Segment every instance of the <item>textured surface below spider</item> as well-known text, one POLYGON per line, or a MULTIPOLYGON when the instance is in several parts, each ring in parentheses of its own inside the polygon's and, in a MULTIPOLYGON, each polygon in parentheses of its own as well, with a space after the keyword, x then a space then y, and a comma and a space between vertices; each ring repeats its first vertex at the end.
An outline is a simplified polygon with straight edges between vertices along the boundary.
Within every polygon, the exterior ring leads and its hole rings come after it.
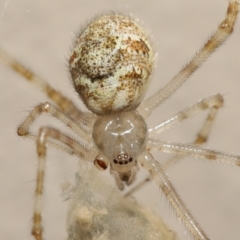
POLYGON ((176 234, 170 230, 162 220, 153 214, 150 210, 143 206, 138 204, 134 198, 126 198, 113 186, 100 173, 96 168, 86 170, 83 174, 76 174, 76 182, 74 187, 67 183, 64 184, 63 191, 65 198, 70 201, 67 222, 68 240, 78 240, 80 239, 89 240, 93 239, 98 240, 144 240, 177 240, 176 234))

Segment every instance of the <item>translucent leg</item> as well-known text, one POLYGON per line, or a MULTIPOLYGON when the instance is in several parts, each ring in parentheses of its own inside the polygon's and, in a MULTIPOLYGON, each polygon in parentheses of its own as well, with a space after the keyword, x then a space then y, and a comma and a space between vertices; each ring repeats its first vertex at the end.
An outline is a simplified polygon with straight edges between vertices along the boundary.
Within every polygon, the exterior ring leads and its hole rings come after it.
POLYGON ((195 143, 201 143, 206 141, 213 123, 216 117, 218 111, 223 105, 223 97, 219 94, 215 94, 217 95, 210 96, 187 108, 186 109, 179 112, 174 116, 153 127, 149 129, 149 133, 151 137, 154 137, 155 135, 160 133, 180 123, 184 120, 196 115, 197 114, 205 110, 209 109, 209 113, 202 127, 199 132, 197 137, 195 141, 195 143))
POLYGON ((90 141, 90 134, 92 133, 87 132, 80 124, 76 124, 76 122, 71 119, 68 115, 66 115, 60 110, 50 103, 46 102, 47 103, 42 103, 38 105, 32 110, 31 110, 29 115, 18 128, 17 132, 19 136, 29 137, 28 136, 30 132, 30 128, 33 123, 40 115, 44 113, 48 113, 54 117, 58 119, 71 129, 80 137, 85 141, 90 141))
POLYGON ((156 183, 161 189, 164 194, 173 208, 177 215, 182 221, 190 232, 194 238, 196 240, 207 240, 209 239, 200 227, 184 204, 180 198, 178 194, 172 185, 160 164, 160 163, 154 160, 150 153, 146 152, 144 152, 138 159, 138 161, 150 174, 156 183))
POLYGON ((224 20, 219 26, 215 33, 214 32, 209 39, 196 55, 192 59, 172 80, 155 94, 151 97, 142 103, 138 109, 139 113, 145 118, 146 118, 151 114, 152 110, 158 106, 168 98, 188 79, 202 64, 225 40, 230 36, 233 31, 235 22, 237 18, 238 10, 238 1, 230 1, 228 7, 227 14, 224 20))
MULTIPOLYGON (((204 99, 184 110, 178 113, 173 117, 167 120, 151 129, 149 129, 149 132, 152 133, 150 136, 154 136, 154 135, 172 127, 186 119, 187 119, 207 109, 209 109, 209 113, 204 123, 198 132, 196 137, 193 143, 199 145, 205 143, 208 139, 213 124, 216 118, 217 114, 219 110, 223 105, 223 98, 220 94, 216 94, 216 95, 211 96, 204 99)), ((180 160, 182 157, 178 155, 179 156, 175 156, 164 164, 164 169, 168 168, 169 167, 180 160)))
POLYGON ((222 163, 232 164, 233 165, 240 166, 240 155, 230 154, 205 148, 192 144, 171 143, 167 143, 159 140, 149 139, 147 145, 147 149, 154 149, 167 153, 176 154, 180 156, 204 159, 208 160, 215 161, 222 163))
POLYGON ((26 79, 27 81, 31 82, 37 86, 39 88, 66 114, 70 116, 72 119, 76 119, 82 122, 82 124, 86 125, 91 127, 94 121, 95 117, 95 115, 89 112, 84 112, 77 108, 73 102, 62 94, 62 93, 56 90, 42 78, 36 75, 27 68, 20 63, 13 59, 10 55, 0 48, 0 60, 4 63, 9 67, 10 67, 16 72, 26 79))
POLYGON ((60 142, 65 145, 69 148, 72 149, 77 156, 87 161, 93 161, 98 152, 94 149, 88 149, 83 146, 73 139, 53 128, 48 127, 44 127, 39 130, 36 143, 37 145, 38 162, 37 175, 36 184, 35 197, 34 208, 32 233, 36 240, 42 240, 42 234, 43 230, 42 225, 42 206, 43 186, 45 170, 46 154, 46 145, 48 138, 53 139, 60 142))

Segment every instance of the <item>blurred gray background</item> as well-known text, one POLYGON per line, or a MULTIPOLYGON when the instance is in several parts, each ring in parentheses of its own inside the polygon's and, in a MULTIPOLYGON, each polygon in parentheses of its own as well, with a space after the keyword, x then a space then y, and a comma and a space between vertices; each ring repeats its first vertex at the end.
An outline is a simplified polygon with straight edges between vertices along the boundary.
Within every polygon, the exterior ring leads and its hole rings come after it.
MULTIPOLYGON (((147 95, 148 97, 169 81, 195 53, 224 18, 228 4, 228 0, 212 0, 206 1, 186 0, 182 1, 124 0, 106 0, 102 1, 82 0, 62 0, 54 1, 40 0, 0 0, 0 46, 41 76, 76 102, 82 105, 72 88, 66 62, 75 36, 86 23, 97 14, 112 11, 133 14, 149 30, 158 58, 153 80, 147 95)), ((0 63, 0 226, 0 237, 5 240, 21 239, 28 240, 33 239, 30 234, 33 198, 35 183, 36 161, 35 143, 21 139, 16 134, 16 128, 34 105, 47 100, 44 94, 0 63)), ((225 104, 218 117, 208 144, 211 148, 234 153, 240 153, 240 129, 239 125, 240 115, 240 21, 238 21, 233 35, 191 78, 174 96, 157 109, 148 120, 149 126, 155 124, 204 97, 218 92, 225 96, 225 104)), ((240 235, 240 169, 235 166, 222 165, 200 160, 187 159, 169 169, 168 174, 177 190, 211 240, 238 240, 240 235)), ((77 159, 55 150, 49 150, 48 154, 47 175, 45 183, 44 204, 44 239, 66 239, 65 227, 67 202, 62 202, 60 184, 67 179, 72 179, 76 170, 77 159)), ((151 183, 136 194, 138 199, 161 215, 173 230, 177 232, 180 239, 192 239, 170 209, 155 183, 151 183)), ((194 139, 195 134, 206 114, 201 114, 178 127, 159 136, 163 140, 188 142, 194 139)), ((66 127, 50 117, 43 116, 34 126, 35 132, 40 126, 48 124, 67 131, 66 127)), ((165 155, 155 154, 157 160, 162 160, 165 155)), ((146 171, 141 171, 138 180, 146 175, 146 171)))

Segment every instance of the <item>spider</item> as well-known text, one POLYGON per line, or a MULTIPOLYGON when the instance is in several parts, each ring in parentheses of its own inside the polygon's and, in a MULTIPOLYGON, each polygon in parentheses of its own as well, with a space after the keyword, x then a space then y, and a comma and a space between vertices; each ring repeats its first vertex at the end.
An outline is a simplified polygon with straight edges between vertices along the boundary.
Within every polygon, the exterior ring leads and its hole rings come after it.
POLYGON ((194 57, 167 85, 150 98, 142 102, 149 83, 154 61, 154 54, 150 43, 141 27, 129 17, 113 14, 102 16, 96 19, 85 28, 76 40, 76 44, 69 61, 70 71, 75 89, 85 104, 91 112, 84 112, 77 108, 72 102, 41 79, 1 50, 1 59, 28 80, 37 84, 55 104, 47 103, 40 104, 33 109, 18 129, 18 135, 36 140, 38 158, 37 185, 35 193, 35 206, 32 233, 36 239, 42 239, 42 209, 41 205, 43 190, 43 185, 47 145, 52 146, 71 154, 75 154, 80 158, 93 163, 101 170, 109 168, 116 181, 117 185, 121 191, 125 185, 130 185, 135 180, 139 165, 148 170, 151 176, 166 196, 178 216, 183 222, 195 239, 208 239, 180 198, 166 175, 160 163, 153 158, 150 151, 154 149, 182 156, 187 156, 240 165, 240 156, 227 154, 197 146, 206 141, 213 122, 219 109, 223 104, 223 97, 218 94, 206 98, 178 113, 174 116, 152 128, 148 129, 145 120, 155 108, 172 95, 207 58, 212 52, 226 40, 233 30, 238 11, 238 2, 230 1, 226 17, 217 30, 198 53, 194 57), (209 114, 196 139, 193 144, 168 143, 152 138, 157 134, 204 110, 209 108, 209 114), (56 129, 49 127, 42 127, 36 136, 29 131, 31 125, 38 116, 46 112, 60 120, 69 127, 81 138, 80 142, 56 129))

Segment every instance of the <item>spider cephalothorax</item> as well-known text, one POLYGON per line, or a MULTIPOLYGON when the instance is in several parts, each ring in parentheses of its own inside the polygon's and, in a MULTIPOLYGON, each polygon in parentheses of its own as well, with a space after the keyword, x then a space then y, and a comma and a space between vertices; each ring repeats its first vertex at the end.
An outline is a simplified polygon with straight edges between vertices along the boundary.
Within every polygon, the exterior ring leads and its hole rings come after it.
MULTIPOLYGON (((96 164, 100 166, 106 166, 110 163, 111 172, 112 172, 120 189, 123 189, 123 181, 128 184, 132 183, 135 178, 137 167, 137 159, 138 157, 146 147, 147 127, 145 122, 143 118, 139 115, 137 111, 129 111, 125 112, 120 112, 108 115, 100 116, 97 119, 94 125, 92 135, 94 142, 103 156, 101 162, 95 161, 96 164)), ((101 168, 105 169, 106 167, 101 168)))

